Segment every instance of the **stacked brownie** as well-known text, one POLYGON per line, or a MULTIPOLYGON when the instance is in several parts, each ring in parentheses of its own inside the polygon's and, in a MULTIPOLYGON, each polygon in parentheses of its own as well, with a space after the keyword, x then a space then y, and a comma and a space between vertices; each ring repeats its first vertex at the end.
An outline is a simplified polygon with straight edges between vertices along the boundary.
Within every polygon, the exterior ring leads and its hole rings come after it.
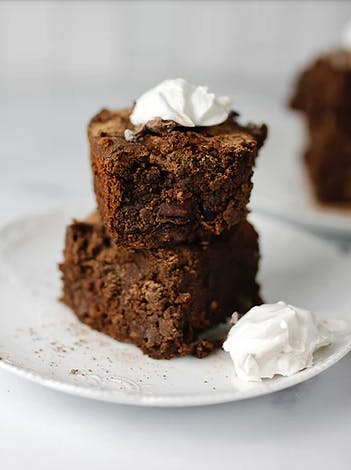
POLYGON ((342 50, 331 52, 320 57, 299 76, 291 103, 291 107, 304 113, 307 123, 309 143, 304 156, 307 167, 317 198, 323 203, 340 203, 351 202, 351 123, 350 119, 351 111, 351 52, 342 50))
POLYGON ((82 222, 75 221, 67 229, 64 261, 61 266, 64 287, 63 300, 83 322, 119 340, 135 344, 145 353, 154 358, 169 358, 190 354, 202 357, 215 347, 210 341, 197 339, 199 334, 224 321, 235 311, 244 312, 261 301, 256 278, 259 254, 257 233, 247 219, 247 207, 252 187, 251 179, 257 154, 266 137, 266 126, 238 125, 236 114, 231 113, 226 121, 216 126, 187 128, 170 121, 155 119, 136 129, 130 122, 131 109, 116 111, 103 110, 91 120, 88 131, 98 212, 82 222))

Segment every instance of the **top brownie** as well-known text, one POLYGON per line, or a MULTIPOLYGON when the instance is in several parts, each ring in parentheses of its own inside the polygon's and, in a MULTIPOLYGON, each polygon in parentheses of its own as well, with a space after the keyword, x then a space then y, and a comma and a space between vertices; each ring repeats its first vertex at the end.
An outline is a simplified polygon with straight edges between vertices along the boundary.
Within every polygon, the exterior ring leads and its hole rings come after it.
POLYGON ((88 130, 95 190, 99 211, 108 234, 120 245, 136 248, 149 248, 166 246, 206 239, 225 232, 245 218, 252 185, 251 179, 257 154, 266 137, 267 129, 265 125, 259 126, 252 125, 242 126, 238 124, 235 113, 231 113, 226 121, 216 126, 187 128, 170 121, 153 120, 136 129, 129 119, 131 109, 116 111, 103 110, 91 120, 88 130))
POLYGON ((299 77, 296 84, 295 90, 290 103, 292 108, 298 110, 303 111, 312 120, 317 119, 321 113, 330 112, 343 116, 347 112, 347 120, 351 107, 351 52, 346 50, 338 50, 327 53, 321 56, 308 67, 299 77))

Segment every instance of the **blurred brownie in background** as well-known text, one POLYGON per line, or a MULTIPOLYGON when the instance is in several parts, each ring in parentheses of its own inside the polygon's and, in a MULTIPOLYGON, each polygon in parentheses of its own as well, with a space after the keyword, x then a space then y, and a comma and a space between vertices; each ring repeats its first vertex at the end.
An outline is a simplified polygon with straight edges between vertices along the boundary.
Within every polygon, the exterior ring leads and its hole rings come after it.
POLYGON ((339 50, 322 55, 305 70, 298 78, 290 104, 292 108, 303 113, 306 121, 308 143, 304 156, 305 163, 316 195, 319 201, 326 203, 351 203, 351 52, 346 50, 339 50))

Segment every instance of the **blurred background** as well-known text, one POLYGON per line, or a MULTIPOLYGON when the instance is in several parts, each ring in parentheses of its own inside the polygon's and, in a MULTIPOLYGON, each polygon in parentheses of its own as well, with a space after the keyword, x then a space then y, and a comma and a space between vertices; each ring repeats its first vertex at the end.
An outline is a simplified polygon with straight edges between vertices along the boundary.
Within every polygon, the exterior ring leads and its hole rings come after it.
MULTIPOLYGON (((166 78, 183 77, 196 83, 209 85, 214 92, 231 95, 235 107, 247 118, 255 121, 266 120, 273 127, 280 120, 278 110, 284 108, 294 77, 299 69, 319 52, 338 45, 347 20, 351 17, 351 2, 332 1, 271 1, 85 1, 60 2, 50 1, 1 1, 0 6, 0 113, 1 160, 0 185, 1 221, 34 210, 47 208, 65 201, 87 199, 93 204, 85 130, 88 119, 102 107, 123 107, 128 105, 145 90, 166 78)), ((278 152, 281 145, 277 143, 274 151, 278 152)))
POLYGON ((195 82, 205 82, 215 86, 225 86, 228 92, 243 82, 269 90, 284 91, 296 69, 315 53, 338 43, 347 18, 351 15, 351 2, 335 2, 221 1, 83 1, 71 2, 39 1, 17 1, 0 3, 0 75, 3 86, 20 87, 23 92, 43 92, 41 82, 52 86, 52 93, 83 90, 98 95, 105 91, 99 87, 111 87, 114 91, 115 103, 122 98, 126 104, 140 91, 167 77, 184 76, 195 82))

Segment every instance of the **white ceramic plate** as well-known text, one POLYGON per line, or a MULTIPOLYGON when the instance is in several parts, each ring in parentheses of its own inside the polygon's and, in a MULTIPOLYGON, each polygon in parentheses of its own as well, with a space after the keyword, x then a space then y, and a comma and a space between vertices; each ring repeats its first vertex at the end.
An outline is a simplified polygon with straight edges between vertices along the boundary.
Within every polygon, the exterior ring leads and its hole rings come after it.
MULTIPOLYGON (((65 225, 71 220, 70 214, 59 212, 36 216, 8 225, 0 233, 0 366, 43 385, 85 397, 126 404, 161 406, 185 406, 210 404, 242 399, 274 392, 301 382, 319 373, 334 364, 351 349, 351 341, 346 338, 318 353, 314 367, 289 378, 278 378, 258 384, 247 384, 239 382, 233 378, 231 361, 228 354, 220 351, 202 360, 190 357, 157 361, 144 356, 136 347, 119 343, 79 323, 69 309, 59 303, 60 285, 57 263, 61 258, 65 225)), ((345 318, 347 313, 351 313, 351 298, 349 282, 351 275, 351 260, 318 240, 269 219, 259 216, 252 218, 262 236, 262 264, 260 276, 266 302, 282 299, 294 304, 313 309, 319 315, 345 318)), ((74 211, 75 216, 85 213, 74 211)))
POLYGON ((302 121, 286 111, 277 111, 269 117, 270 129, 269 137, 258 160, 258 166, 254 179, 256 188, 253 192, 251 205, 254 211, 272 214, 284 219, 303 225, 330 235, 335 235, 345 238, 351 239, 351 206, 343 209, 323 206, 317 203, 312 193, 312 189, 301 157, 304 147, 304 130, 302 121))

